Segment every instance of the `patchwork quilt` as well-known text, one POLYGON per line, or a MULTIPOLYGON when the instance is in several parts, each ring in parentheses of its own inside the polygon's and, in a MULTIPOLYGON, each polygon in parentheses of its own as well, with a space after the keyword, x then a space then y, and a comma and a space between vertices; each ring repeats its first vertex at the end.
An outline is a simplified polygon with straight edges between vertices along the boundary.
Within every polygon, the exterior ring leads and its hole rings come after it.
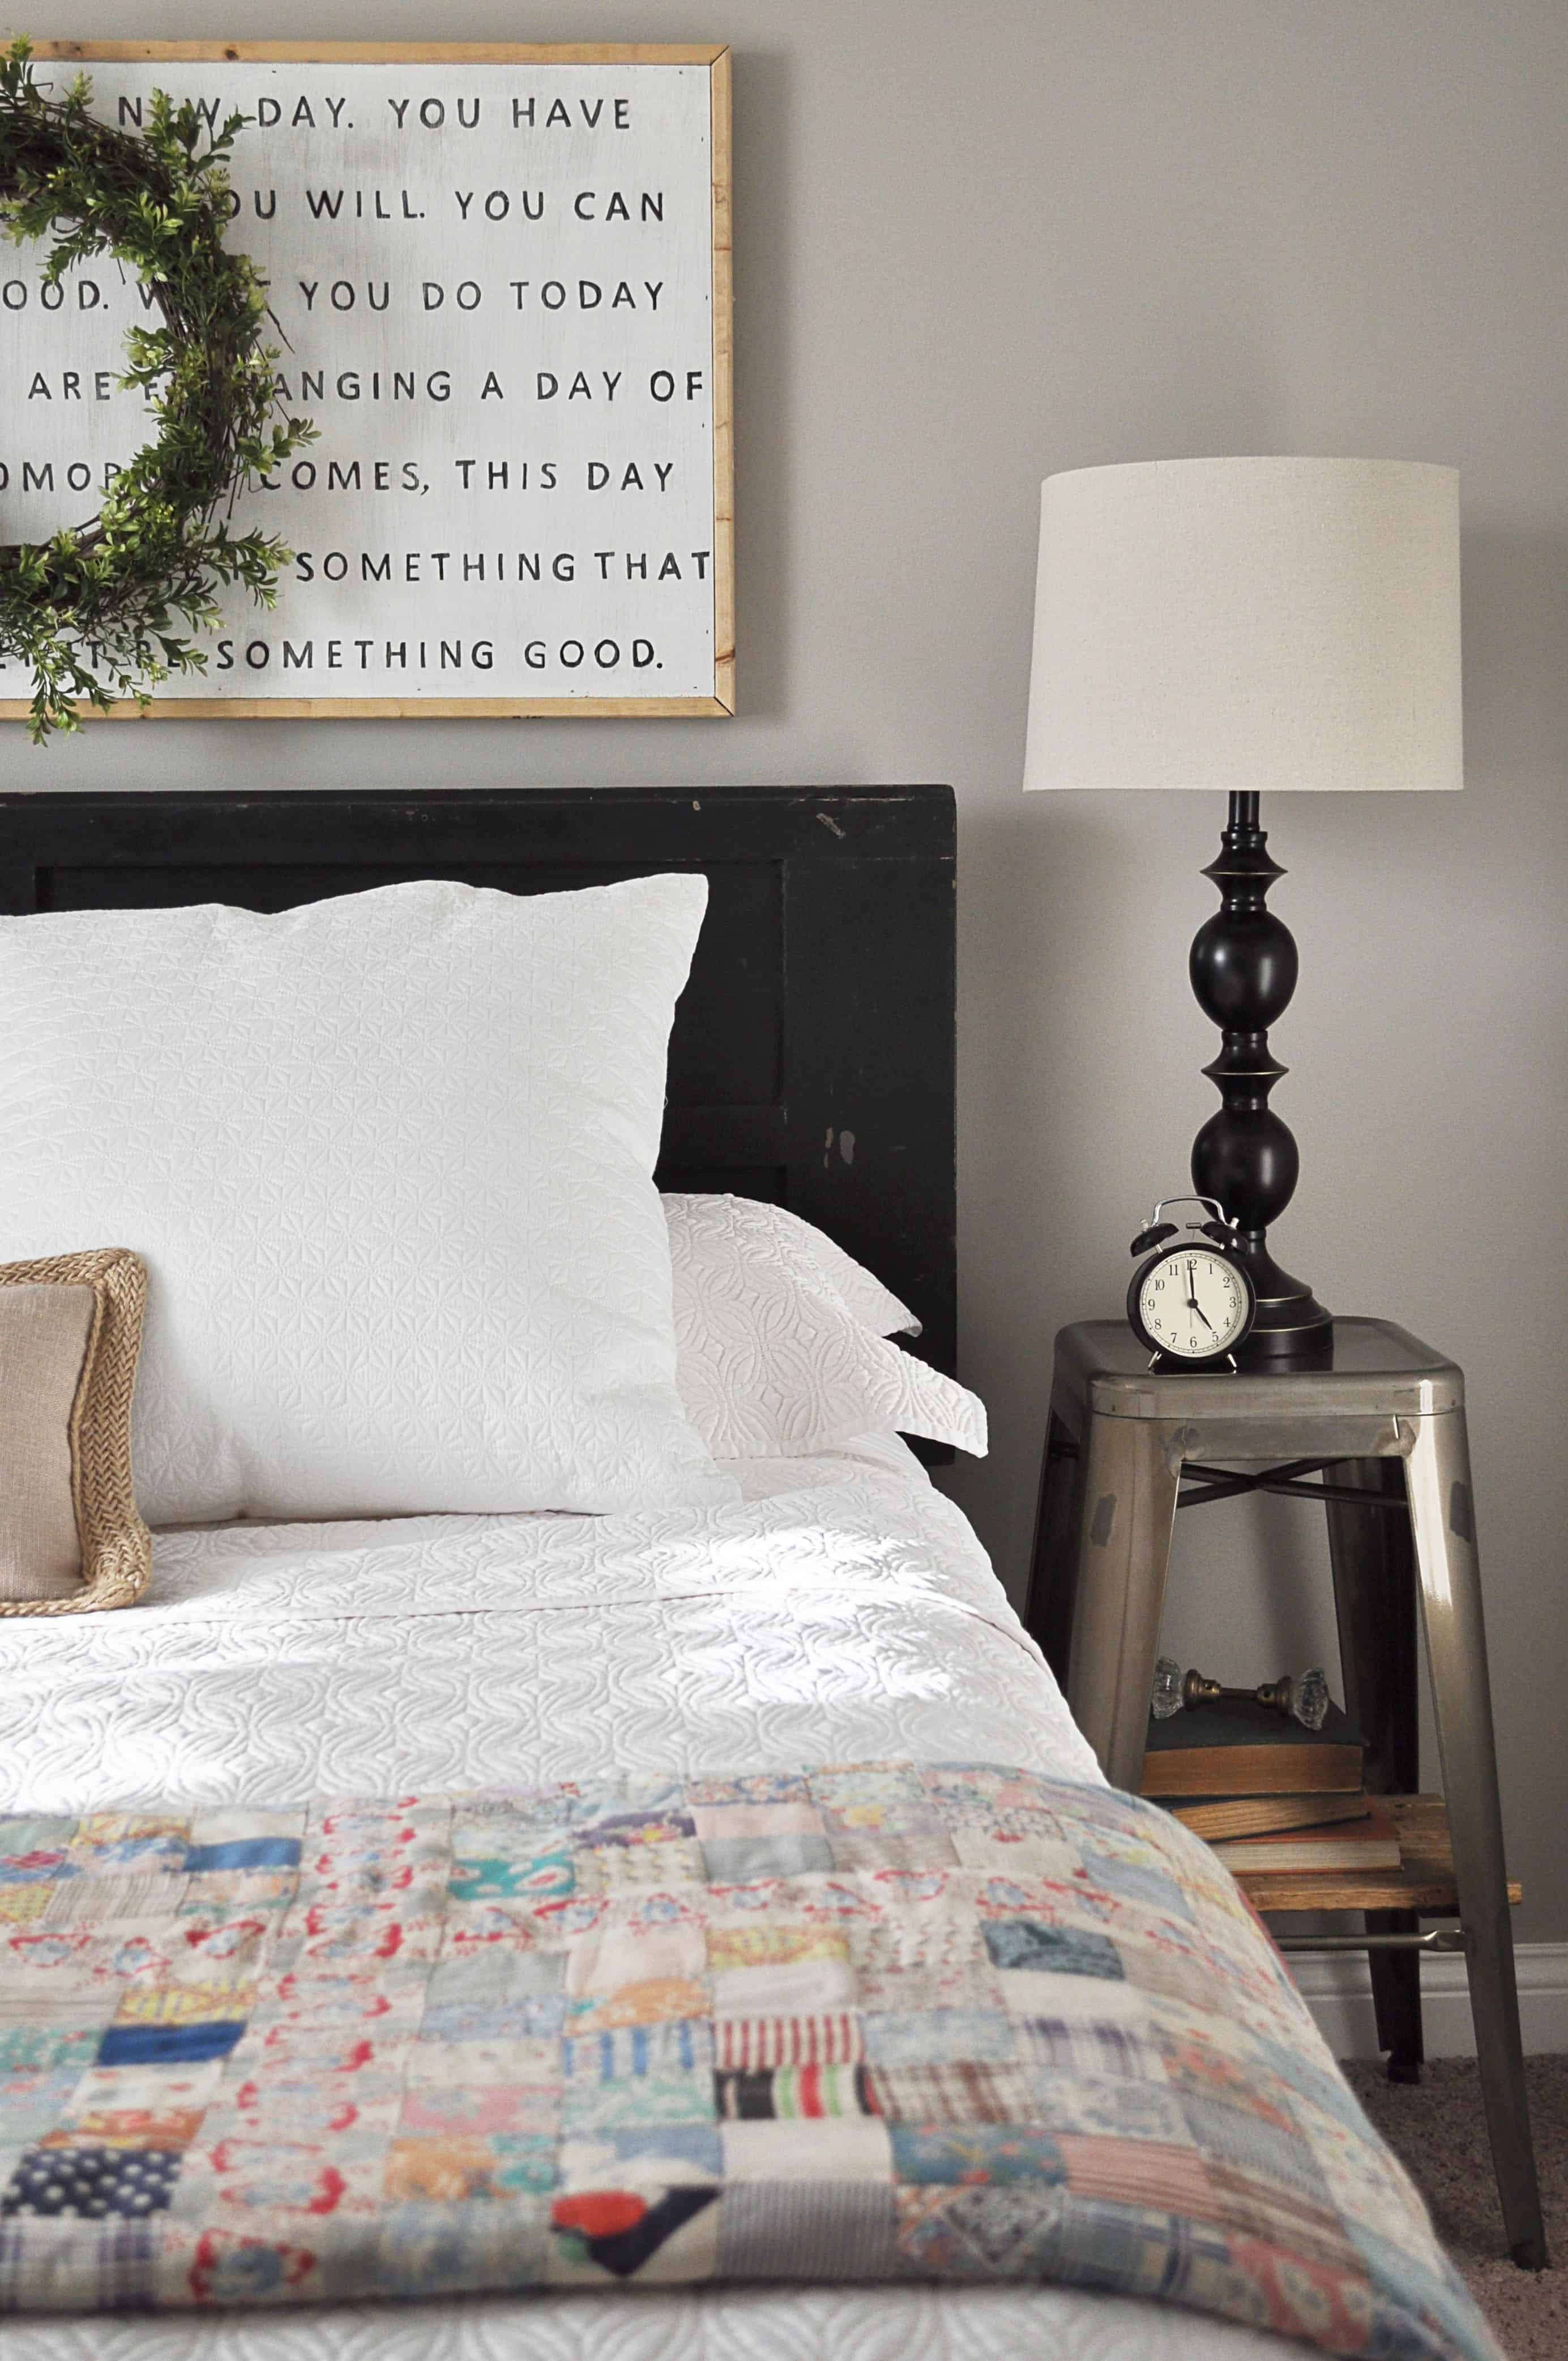
POLYGON ((0 1818, 0 2309, 164 2310, 698 2280, 1057 2281, 1182 2305, 1379 2361, 1498 2361, 1405 2175, 1358 2111, 1266 1936, 1209 1851, 1151 1804, 999 1765, 880 1763, 787 1774, 651 1778, 311 1807, 0 1818))

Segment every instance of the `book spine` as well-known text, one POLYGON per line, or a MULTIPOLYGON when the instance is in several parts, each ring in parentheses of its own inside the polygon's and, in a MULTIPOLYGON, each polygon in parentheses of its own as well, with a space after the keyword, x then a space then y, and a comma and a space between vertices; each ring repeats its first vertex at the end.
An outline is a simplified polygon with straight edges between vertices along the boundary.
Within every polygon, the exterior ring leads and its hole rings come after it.
POLYGON ((1210 1841, 1326 1827, 1366 1817, 1372 1807, 1364 1791, 1352 1794, 1223 1798, 1170 1805, 1171 1814, 1195 1834, 1210 1841))

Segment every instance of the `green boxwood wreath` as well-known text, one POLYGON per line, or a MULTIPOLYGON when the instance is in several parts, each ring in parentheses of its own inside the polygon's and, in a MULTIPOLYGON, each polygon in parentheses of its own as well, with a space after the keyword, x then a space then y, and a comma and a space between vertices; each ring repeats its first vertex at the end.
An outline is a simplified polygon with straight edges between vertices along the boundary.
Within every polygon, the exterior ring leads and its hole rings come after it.
POLYGON ((35 683, 28 730, 36 741, 79 727, 81 702, 104 711, 116 697, 133 697, 145 710, 153 686, 175 674, 204 672, 209 658, 192 636, 221 622, 217 588, 238 582, 264 607, 274 605, 278 573, 292 555, 278 539, 229 528, 235 499, 316 433, 310 422, 287 416, 278 399, 266 287, 249 258, 225 248, 229 185, 224 167, 247 116, 235 113, 213 131, 192 107, 156 93, 141 132, 120 131, 93 116, 89 79, 80 75, 57 96, 35 80, 26 39, 0 54, 0 226, 16 244, 51 238, 44 281, 104 251, 135 272, 162 313, 162 327, 131 326, 126 339, 128 366, 118 383, 144 390, 158 433, 114 480, 95 517, 43 543, 0 546, 0 654, 29 668, 35 683))

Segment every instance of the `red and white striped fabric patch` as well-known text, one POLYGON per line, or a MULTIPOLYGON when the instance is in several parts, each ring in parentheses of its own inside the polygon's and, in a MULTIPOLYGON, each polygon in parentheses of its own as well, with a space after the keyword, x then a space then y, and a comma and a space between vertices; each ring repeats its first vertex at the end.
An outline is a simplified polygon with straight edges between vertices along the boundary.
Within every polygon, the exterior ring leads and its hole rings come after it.
POLYGON ((863 2055, 861 2018, 855 2011, 801 2017, 716 2018, 714 2022, 715 2062, 719 2070, 744 2070, 775 2067, 859 2062, 863 2055))

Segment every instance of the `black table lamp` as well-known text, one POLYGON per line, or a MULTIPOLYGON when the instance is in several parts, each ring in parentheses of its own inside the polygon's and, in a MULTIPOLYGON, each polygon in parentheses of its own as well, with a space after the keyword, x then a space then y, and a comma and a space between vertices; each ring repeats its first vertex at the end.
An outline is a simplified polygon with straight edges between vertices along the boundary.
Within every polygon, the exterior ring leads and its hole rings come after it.
MULTIPOLYGON (((1299 1170, 1296 1139, 1268 1101, 1285 1069, 1270 1052, 1267 1029, 1288 1007, 1298 976, 1296 941, 1266 899, 1278 875, 1259 821, 1260 791, 1458 789, 1463 784, 1457 472, 1415 462, 1295 458, 1223 458, 1111 466, 1057 474, 1044 483, 1025 788, 1206 788, 1229 794, 1220 855, 1207 869, 1222 902, 1193 939, 1189 972, 1199 1003, 1222 1031, 1220 1054, 1207 1068, 1223 1102, 1192 1143, 1193 1187, 1220 1200, 1238 1227, 1259 1301, 1248 1359, 1312 1358, 1328 1349, 1330 1315, 1307 1286, 1274 1261, 1266 1233, 1291 1200, 1299 1170)), ((1127 1176, 1135 1202, 1161 1175, 1127 1176)))

